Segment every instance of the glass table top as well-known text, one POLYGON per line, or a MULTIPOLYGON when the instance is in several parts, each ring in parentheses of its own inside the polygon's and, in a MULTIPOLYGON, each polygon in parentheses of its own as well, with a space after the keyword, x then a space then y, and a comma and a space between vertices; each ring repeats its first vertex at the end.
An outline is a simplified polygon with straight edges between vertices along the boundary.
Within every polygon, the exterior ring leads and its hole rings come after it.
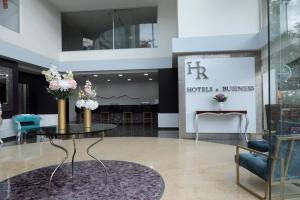
POLYGON ((112 124, 103 124, 97 123, 99 124, 93 124, 92 127, 88 128, 86 128, 82 125, 84 124, 67 124, 65 130, 58 130, 57 126, 48 126, 37 128, 31 129, 26 132, 29 134, 39 135, 50 136, 69 135, 83 135, 89 133, 100 133, 102 132, 111 130, 117 127, 116 125, 112 124))

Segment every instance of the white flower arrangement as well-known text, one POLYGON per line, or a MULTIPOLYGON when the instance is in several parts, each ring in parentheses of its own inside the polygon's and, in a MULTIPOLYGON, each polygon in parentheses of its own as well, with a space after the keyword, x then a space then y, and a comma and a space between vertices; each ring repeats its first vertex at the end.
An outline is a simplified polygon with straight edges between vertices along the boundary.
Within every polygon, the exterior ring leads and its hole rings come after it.
POLYGON ((76 107, 81 108, 79 109, 84 108, 88 109, 93 110, 97 109, 99 105, 97 101, 93 100, 85 100, 81 99, 76 102, 76 107))
POLYGON ((58 71, 56 66, 52 65, 51 65, 50 69, 46 71, 42 71, 42 74, 45 76, 46 80, 49 84, 49 88, 47 88, 48 92, 54 96, 59 99, 64 99, 71 95, 72 90, 73 90, 77 88, 77 82, 74 80, 72 71, 67 71, 65 74, 61 75, 58 71))
POLYGON ((76 105, 76 107, 81 108, 79 109, 84 108, 88 109, 93 110, 97 109, 99 105, 96 99, 96 93, 95 89, 92 89, 92 83, 88 80, 87 80, 83 90, 80 89, 78 94, 79 100, 77 100, 76 105))

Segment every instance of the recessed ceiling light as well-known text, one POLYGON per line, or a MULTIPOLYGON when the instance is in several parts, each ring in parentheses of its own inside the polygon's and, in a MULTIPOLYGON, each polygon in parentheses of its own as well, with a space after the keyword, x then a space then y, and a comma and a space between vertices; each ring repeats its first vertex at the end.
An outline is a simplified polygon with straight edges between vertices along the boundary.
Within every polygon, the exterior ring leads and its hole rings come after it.
POLYGON ((107 82, 110 82, 112 80, 108 79, 107 82))
POLYGON ((149 74, 148 73, 144 73, 144 76, 148 76, 149 74))
POLYGON ((154 79, 150 78, 148 79, 151 81, 154 79))
POLYGON ((122 77, 124 75, 122 74, 118 74, 119 77, 122 77))
POLYGON ((126 79, 129 81, 133 80, 129 78, 130 79, 126 79))
POLYGON ((98 75, 96 74, 94 74, 93 77, 98 77, 98 75))

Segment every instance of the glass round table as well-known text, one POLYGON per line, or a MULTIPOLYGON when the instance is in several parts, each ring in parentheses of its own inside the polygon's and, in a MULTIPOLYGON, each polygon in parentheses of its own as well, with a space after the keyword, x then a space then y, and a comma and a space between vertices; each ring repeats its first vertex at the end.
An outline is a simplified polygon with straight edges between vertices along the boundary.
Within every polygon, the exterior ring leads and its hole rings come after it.
POLYGON ((73 142, 72 167, 72 179, 74 174, 74 161, 76 153, 76 137, 83 136, 87 136, 92 134, 95 135, 99 135, 100 138, 87 147, 86 152, 89 156, 99 162, 105 170, 105 179, 106 183, 108 174, 107 168, 101 160, 96 158, 95 156, 90 153, 90 149, 95 145, 104 139, 105 132, 109 131, 117 127, 116 125, 112 124, 94 124, 88 128, 84 127, 83 124, 67 124, 66 129, 64 130, 60 130, 55 126, 49 126, 31 129, 26 132, 31 135, 46 137, 49 139, 51 145, 55 147, 64 151, 65 152, 65 156, 58 166, 54 170, 51 174, 49 181, 48 191, 51 192, 51 183, 54 176, 56 172, 65 162, 69 156, 69 151, 64 147, 54 143, 55 138, 67 139, 71 137, 73 142))

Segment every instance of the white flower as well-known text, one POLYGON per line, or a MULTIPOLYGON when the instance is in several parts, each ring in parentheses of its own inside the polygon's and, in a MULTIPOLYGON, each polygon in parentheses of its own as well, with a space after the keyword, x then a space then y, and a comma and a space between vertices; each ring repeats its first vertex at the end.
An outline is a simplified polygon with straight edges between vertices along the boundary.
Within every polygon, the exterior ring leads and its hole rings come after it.
POLYGON ((66 80, 60 80, 59 82, 60 90, 62 91, 66 91, 70 89, 70 85, 68 81, 66 80))
POLYGON ((79 109, 84 108, 88 109, 93 110, 97 109, 99 105, 97 101, 93 100, 78 100, 76 103, 76 107, 81 108, 79 109))

